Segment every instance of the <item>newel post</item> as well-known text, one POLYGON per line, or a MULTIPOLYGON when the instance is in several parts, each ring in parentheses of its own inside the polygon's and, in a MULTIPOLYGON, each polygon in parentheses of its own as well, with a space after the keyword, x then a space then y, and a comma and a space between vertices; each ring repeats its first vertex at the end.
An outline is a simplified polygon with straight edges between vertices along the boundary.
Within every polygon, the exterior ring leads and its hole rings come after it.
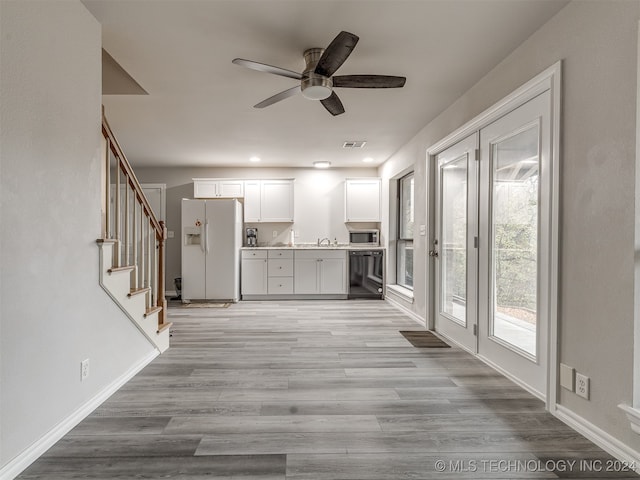
POLYGON ((167 229, 164 221, 160 221, 161 230, 158 245, 158 272, 157 270, 158 281, 157 306, 162 308, 158 316, 158 322, 160 326, 165 323, 167 312, 167 305, 165 291, 165 242, 167 238, 167 229))

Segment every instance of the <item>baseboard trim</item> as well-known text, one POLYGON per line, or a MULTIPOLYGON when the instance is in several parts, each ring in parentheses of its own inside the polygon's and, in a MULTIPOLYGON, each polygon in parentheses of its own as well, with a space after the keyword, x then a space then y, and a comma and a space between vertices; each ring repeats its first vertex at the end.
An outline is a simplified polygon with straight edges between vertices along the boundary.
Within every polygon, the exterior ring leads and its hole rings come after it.
POLYGON ((400 303, 386 295, 385 301, 409 316, 413 320, 421 325, 421 326, 426 327, 426 323, 424 319, 400 303))
POLYGON ((556 405, 552 412, 552 414, 579 433, 619 460, 635 467, 635 472, 640 473, 640 453, 591 423, 567 408, 561 405, 556 405))
POLYGON ((624 404, 619 404, 618 407, 625 412, 628 419, 630 423, 631 428, 635 433, 640 434, 640 409, 634 408, 628 405, 624 404))
POLYGON ((535 389, 507 371, 495 363, 480 354, 476 354, 475 357, 501 374, 537 398, 546 403, 545 405, 549 410, 549 406, 545 394, 535 389))
POLYGON ((141 370, 160 354, 154 350, 96 395, 26 449, 0 469, 0 480, 12 480, 27 468, 59 440, 63 437, 141 370))

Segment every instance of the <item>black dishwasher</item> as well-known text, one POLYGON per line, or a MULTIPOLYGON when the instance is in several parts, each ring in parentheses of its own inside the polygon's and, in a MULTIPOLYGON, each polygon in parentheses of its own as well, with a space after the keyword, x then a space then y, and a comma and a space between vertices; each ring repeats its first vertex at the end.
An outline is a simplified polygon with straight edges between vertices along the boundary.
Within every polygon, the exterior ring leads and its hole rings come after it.
POLYGON ((358 298, 379 299, 383 299, 384 275, 384 254, 383 250, 349 250, 349 289, 348 298, 353 299, 358 298))

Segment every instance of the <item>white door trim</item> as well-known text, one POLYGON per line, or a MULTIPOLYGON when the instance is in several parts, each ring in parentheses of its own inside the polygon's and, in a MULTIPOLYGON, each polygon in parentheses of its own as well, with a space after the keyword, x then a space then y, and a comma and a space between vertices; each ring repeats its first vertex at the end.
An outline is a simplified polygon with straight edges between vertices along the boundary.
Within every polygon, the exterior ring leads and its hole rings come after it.
MULTIPOLYGON (((426 202, 426 210, 429 216, 430 236, 426 241, 430 246, 433 242, 435 233, 434 186, 434 166, 437 154, 477 131, 547 90, 551 92, 551 210, 550 214, 551 224, 550 233, 549 270, 550 274, 548 319, 549 317, 546 407, 550 412, 555 413, 557 402, 558 333, 558 287, 559 245, 560 155, 561 95, 561 72, 562 62, 558 61, 532 79, 449 135, 427 149, 426 156, 427 187, 426 202)), ((427 256, 429 279, 427 293, 427 302, 429 313, 429 326, 433 329, 433 319, 435 315, 434 278, 433 262, 427 256)))
POLYGON ((638 72, 636 89, 637 93, 636 100, 636 155, 635 164, 636 168, 635 187, 635 223, 634 246, 635 255, 634 260, 634 348, 633 373, 632 380, 633 384, 632 405, 627 405, 623 403, 619 404, 619 408, 623 410, 627 416, 630 423, 631 430, 640 436, 640 257, 637 253, 640 249, 640 23, 639 21, 637 44, 637 53, 638 61, 637 72, 638 72))

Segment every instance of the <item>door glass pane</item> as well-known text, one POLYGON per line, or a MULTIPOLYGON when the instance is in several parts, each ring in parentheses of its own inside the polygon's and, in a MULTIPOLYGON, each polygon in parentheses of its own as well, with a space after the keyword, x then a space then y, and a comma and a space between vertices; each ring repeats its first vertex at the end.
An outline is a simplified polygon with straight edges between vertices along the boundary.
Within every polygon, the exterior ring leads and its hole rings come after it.
POLYGON ((453 320, 466 326, 466 290, 467 268, 467 253, 466 249, 467 237, 467 154, 442 166, 441 231, 442 244, 440 249, 441 261, 441 283, 442 287, 441 310, 453 320))
POLYGON ((539 130, 537 124, 529 128, 492 145, 492 221, 491 260, 492 278, 491 335, 535 357, 536 353, 537 300, 538 191, 539 169, 539 130))
POLYGON ((396 283, 408 289, 413 289, 413 235, 414 213, 414 174, 410 173, 398 181, 400 198, 399 201, 399 211, 397 251, 397 260, 396 264, 397 268, 396 283))

